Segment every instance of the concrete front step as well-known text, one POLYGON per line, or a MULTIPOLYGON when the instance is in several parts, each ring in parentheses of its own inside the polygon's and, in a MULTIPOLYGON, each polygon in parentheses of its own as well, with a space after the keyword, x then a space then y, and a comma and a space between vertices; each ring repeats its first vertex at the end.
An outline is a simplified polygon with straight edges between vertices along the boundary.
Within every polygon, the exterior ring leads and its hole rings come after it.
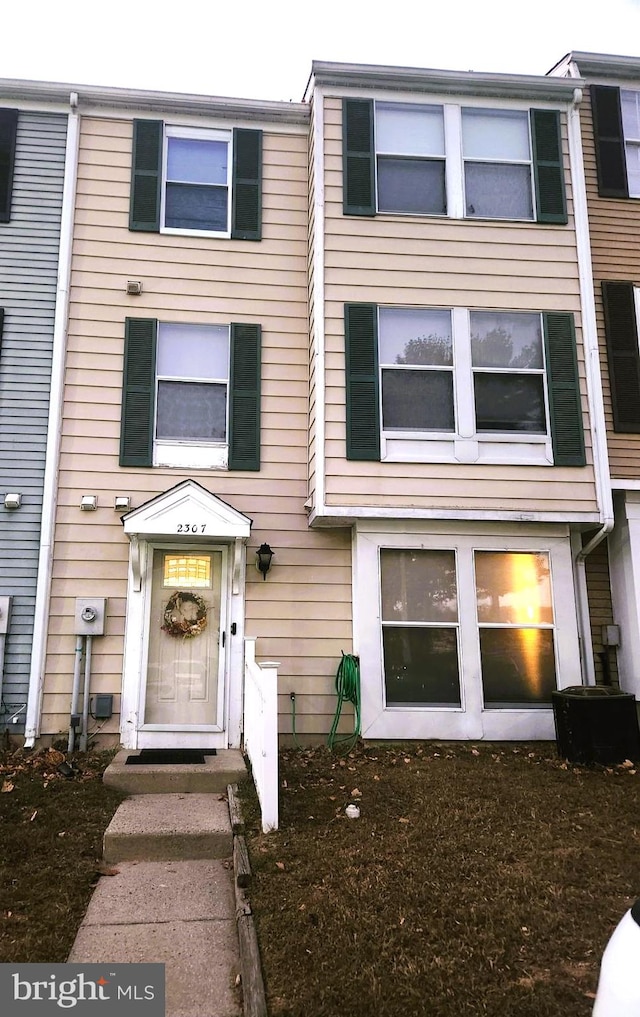
POLYGON ((227 801, 217 794, 183 793, 135 795, 125 800, 118 808, 104 834, 103 847, 104 861, 109 864, 125 861, 208 859, 229 857, 232 852, 232 835, 227 801))
POLYGON ((174 793, 198 793, 205 794, 226 793, 227 786, 242 780, 247 776, 246 766, 241 752, 237 749, 217 750, 216 755, 205 756, 205 764, 156 765, 152 764, 126 764, 127 757, 139 755, 136 751, 121 749, 102 775, 104 783, 130 795, 174 793))

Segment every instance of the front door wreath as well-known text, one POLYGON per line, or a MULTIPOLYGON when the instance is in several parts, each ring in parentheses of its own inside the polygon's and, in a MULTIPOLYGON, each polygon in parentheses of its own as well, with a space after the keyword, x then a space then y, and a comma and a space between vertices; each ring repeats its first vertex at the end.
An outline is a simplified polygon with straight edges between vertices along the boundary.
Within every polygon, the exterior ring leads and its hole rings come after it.
POLYGON ((192 591, 177 591, 171 596, 164 610, 162 629, 171 636, 177 638, 192 638, 202 633, 206 627, 207 621, 207 607, 202 597, 192 591))

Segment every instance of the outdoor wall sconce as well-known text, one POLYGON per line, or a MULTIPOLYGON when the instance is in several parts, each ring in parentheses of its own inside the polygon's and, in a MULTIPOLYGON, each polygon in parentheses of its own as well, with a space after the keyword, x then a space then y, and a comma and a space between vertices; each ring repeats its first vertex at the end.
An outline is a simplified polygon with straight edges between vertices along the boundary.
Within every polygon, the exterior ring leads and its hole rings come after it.
POLYGON ((124 495, 119 496, 115 496, 114 503, 114 507, 115 511, 128 512, 130 508, 131 499, 130 496, 124 495))
POLYGON ((17 492, 15 493, 9 493, 5 494, 4 501, 4 507, 9 510, 15 510, 20 508, 21 504, 22 494, 17 492))
POLYGON ((266 580, 266 575, 270 570, 274 553, 270 546, 266 543, 263 543, 256 552, 256 568, 263 576, 263 580, 266 580))
POLYGON ((83 495, 81 499, 80 508, 84 511, 95 511, 97 508, 97 504, 98 500, 96 495, 83 495))

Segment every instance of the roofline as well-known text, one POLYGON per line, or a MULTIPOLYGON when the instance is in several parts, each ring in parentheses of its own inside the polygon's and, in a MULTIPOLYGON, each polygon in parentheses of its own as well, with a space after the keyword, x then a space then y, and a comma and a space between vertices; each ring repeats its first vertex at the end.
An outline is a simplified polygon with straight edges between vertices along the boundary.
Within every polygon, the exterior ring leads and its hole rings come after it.
POLYGON ((551 69, 550 73, 566 61, 575 63, 581 74, 586 76, 599 75, 618 78, 640 76, 640 56, 624 56, 575 51, 571 51, 551 69))
POLYGON ((550 78, 543 75, 496 74, 470 71, 460 71, 313 61, 310 81, 305 98, 314 82, 322 86, 335 86, 359 88, 383 87, 388 89, 436 92, 479 96, 507 96, 519 98, 571 101, 576 87, 581 85, 581 79, 550 78))
POLYGON ((4 102, 21 101, 68 104, 71 94, 75 93, 78 97, 78 108, 103 108, 160 113, 170 112, 220 116, 248 120, 270 120, 286 123, 307 124, 309 117, 309 109, 305 103, 265 100, 254 100, 183 93, 40 81, 0 78, 0 96, 4 102))

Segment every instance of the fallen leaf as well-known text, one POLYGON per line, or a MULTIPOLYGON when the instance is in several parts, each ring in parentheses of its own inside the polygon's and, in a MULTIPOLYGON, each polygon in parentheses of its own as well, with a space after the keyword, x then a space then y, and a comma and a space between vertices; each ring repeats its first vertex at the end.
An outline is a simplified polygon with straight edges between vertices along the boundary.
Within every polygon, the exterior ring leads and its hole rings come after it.
POLYGON ((362 797, 362 793, 358 788, 354 788, 351 792, 351 797, 357 798, 358 797, 362 797))
POLYGON ((7 793, 13 791, 15 786, 10 780, 4 780, 2 786, 0 789, 0 793, 7 793))
POLYGON ((282 871, 285 870, 285 863, 281 861, 279 861, 275 863, 277 868, 282 871))
POLYGON ((373 778, 374 781, 380 781, 380 779, 381 779, 379 775, 374 775, 373 778))
POLYGON ((36 817, 38 812, 37 808, 32 814, 30 818, 30 822, 34 822, 33 821, 36 817))
POLYGON ((120 869, 109 867, 103 863, 99 863, 96 867, 95 871, 100 875, 105 876, 114 876, 119 873, 120 869))
POLYGON ((399 817, 399 822, 405 824, 409 824, 410 822, 411 821, 407 818, 401 817, 400 819, 399 817))
MULTIPOLYGON (((480 754, 480 752, 476 749, 475 748, 471 750, 471 754, 475 756, 479 756, 480 754)), ((492 758, 496 758, 498 757, 494 757, 492 758)))

